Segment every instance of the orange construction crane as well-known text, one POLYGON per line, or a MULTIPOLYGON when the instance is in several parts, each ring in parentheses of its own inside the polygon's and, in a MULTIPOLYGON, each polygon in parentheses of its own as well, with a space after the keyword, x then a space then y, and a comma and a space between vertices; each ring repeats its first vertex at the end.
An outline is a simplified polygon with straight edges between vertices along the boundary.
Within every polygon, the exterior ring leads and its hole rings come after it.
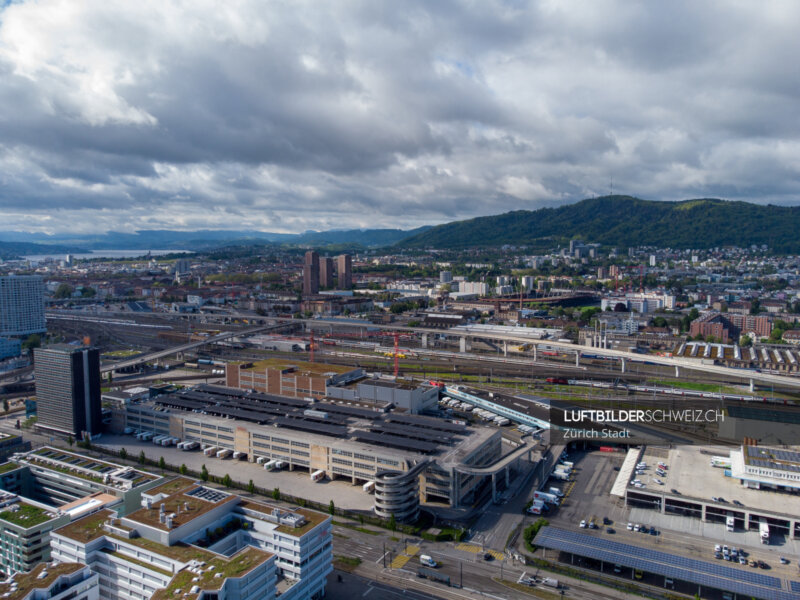
POLYGON ((394 377, 397 379, 399 371, 399 334, 394 332, 394 377))

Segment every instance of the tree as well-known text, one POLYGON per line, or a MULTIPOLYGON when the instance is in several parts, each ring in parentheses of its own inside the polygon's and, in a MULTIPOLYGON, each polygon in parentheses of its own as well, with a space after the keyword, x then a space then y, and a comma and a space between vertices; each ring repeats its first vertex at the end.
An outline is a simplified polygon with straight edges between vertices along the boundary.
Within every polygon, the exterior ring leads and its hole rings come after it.
POLYGON ((127 458, 128 454, 126 448, 122 447, 119 452, 119 454, 120 458, 124 460, 127 458))
POLYGON ((653 318, 653 326, 663 328, 668 326, 668 322, 667 322, 666 318, 665 318, 661 316, 658 316, 653 318))
POLYGON ((144 465, 146 461, 146 456, 144 451, 142 450, 141 449, 138 460, 139 464, 140 464, 144 465))
POLYGON ((32 350, 41 346, 41 339, 40 335, 36 334, 30 334, 22 344, 21 347, 23 351, 27 351, 32 350))
POLYGON ((254 483, 252 479, 250 479, 248 484, 247 491, 251 494, 255 494, 256 490, 255 484, 254 483))
POLYGON ((394 532, 397 528, 397 524, 396 519, 394 513, 391 513, 390 516, 388 524, 389 529, 394 532))
POLYGON ((740 336, 739 342, 739 346, 744 347, 748 347, 752 345, 752 339, 749 335, 743 334, 745 335, 740 336))
POLYGON ((4 412, 8 412, 10 407, 7 399, 4 399, 3 402, 3 408, 4 412))
POLYGON ((230 476, 230 474, 226 473, 224 477, 222 482, 223 484, 226 488, 230 488, 232 485, 232 480, 230 476))
POLYGON ((163 470, 166 468, 166 464, 165 460, 163 456, 162 455, 159 459, 159 461, 158 465, 161 470, 163 470))
POLYGON ((59 299, 66 299, 72 297, 74 290, 70 285, 66 283, 61 283, 56 289, 54 293, 54 298, 59 299))
POLYGON ((209 473, 205 465, 206 464, 203 464, 201 470, 201 480, 205 482, 209 481, 209 473))
POLYGON ((281 494, 281 493, 278 487, 273 488, 272 497, 275 500, 280 500, 281 494))
POLYGON ((329 503, 329 508, 328 508, 330 516, 335 514, 335 505, 333 500, 331 499, 329 503))
POLYGON ((72 435, 69 435, 67 439, 67 442, 70 447, 71 448, 75 442, 75 441, 72 435))
POLYGON ((182 475, 186 475, 188 473, 188 469, 185 463, 182 463, 179 469, 179 473, 182 475))
POLYGON ((769 339, 770 342, 780 342, 784 333, 784 330, 777 327, 774 327, 770 334, 769 339))
POLYGON ((90 298, 95 297, 96 293, 95 289, 91 287, 86 286, 81 288, 81 296, 84 298, 90 298))

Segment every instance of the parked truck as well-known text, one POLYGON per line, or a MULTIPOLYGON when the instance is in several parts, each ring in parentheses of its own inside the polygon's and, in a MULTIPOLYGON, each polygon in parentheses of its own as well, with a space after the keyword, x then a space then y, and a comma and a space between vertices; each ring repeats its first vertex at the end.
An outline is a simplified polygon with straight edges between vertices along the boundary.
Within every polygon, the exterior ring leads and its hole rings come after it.
POLYGON ((221 449, 216 452, 216 457, 220 459, 225 459, 231 456, 233 452, 232 450, 228 449, 221 449))
POLYGON ((559 480, 565 481, 569 480, 569 474, 563 471, 555 471, 552 473, 552 477, 559 480))
POLYGON ((769 526, 765 518, 761 518, 759 523, 760 539, 762 544, 769 544, 770 536, 769 526))
POLYGON ((373 493, 375 489, 375 482, 373 481, 367 481, 362 487, 363 491, 369 494, 369 493, 373 493))
POLYGON ((540 499, 546 503, 550 504, 559 505, 559 498, 554 494, 549 493, 541 491, 534 491, 534 499, 540 499))
POLYGON ((311 480, 314 482, 318 482, 325 478, 325 472, 322 470, 318 470, 313 472, 310 476, 311 480))
POLYGON ((534 501, 528 510, 528 513, 538 515, 542 514, 545 510, 545 506, 543 500, 534 500, 534 501))
POLYGON ((732 533, 735 529, 735 520, 732 512, 728 512, 726 518, 726 530, 732 533))
POLYGON ((552 488, 549 488, 548 492, 554 494, 560 498, 564 497, 564 493, 559 489, 555 487, 550 487, 552 488))

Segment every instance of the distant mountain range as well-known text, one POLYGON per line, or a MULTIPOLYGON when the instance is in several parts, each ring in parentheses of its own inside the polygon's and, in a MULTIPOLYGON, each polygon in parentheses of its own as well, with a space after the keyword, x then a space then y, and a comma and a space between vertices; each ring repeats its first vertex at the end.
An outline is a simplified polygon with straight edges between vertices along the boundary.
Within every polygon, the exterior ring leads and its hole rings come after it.
POLYGON ((589 199, 556 208, 545 208, 533 211, 520 210, 494 216, 482 217, 439 225, 405 239, 397 244, 402 247, 452 249, 509 245, 526 245, 541 246, 544 240, 550 245, 574 239, 621 247, 648 245, 663 247, 700 249, 730 245, 745 247, 755 244, 766 244, 773 250, 783 253, 800 253, 800 207, 773 206, 715 199, 700 199, 675 202, 642 200, 634 197, 616 195, 589 199))
POLYGON ((0 231, 0 256, 63 253, 74 253, 113 249, 149 250, 153 249, 202 251, 227 246, 270 243, 287 244, 307 244, 321 246, 337 244, 361 245, 367 247, 388 246, 408 237, 424 232, 428 226, 412 230, 388 229, 309 231, 299 234, 288 234, 247 230, 232 231, 228 230, 177 231, 169 230, 144 230, 133 233, 109 232, 97 235, 64 234, 51 236, 46 234, 8 231, 0 231))

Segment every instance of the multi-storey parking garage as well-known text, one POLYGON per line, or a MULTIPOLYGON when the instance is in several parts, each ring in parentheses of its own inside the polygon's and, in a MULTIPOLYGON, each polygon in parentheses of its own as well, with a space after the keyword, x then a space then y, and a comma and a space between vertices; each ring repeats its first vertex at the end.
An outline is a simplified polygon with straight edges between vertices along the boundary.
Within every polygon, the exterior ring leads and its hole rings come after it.
POLYGON ((252 462, 278 461, 291 470, 321 471, 331 479, 349 479, 353 484, 374 482, 376 487, 376 510, 381 514, 390 514, 389 505, 410 517, 419 509, 410 505, 397 506, 396 486, 411 483, 413 494, 404 492, 404 499, 414 497, 416 503, 434 501, 457 507, 474 503, 488 484, 494 489, 508 481, 508 474, 531 449, 524 447, 511 458, 500 461, 502 450, 500 430, 493 427, 470 427, 449 420, 390 411, 371 410, 345 403, 317 402, 214 386, 200 386, 196 389, 118 408, 124 414, 112 421, 125 429, 199 442, 205 449, 227 450, 252 462))

